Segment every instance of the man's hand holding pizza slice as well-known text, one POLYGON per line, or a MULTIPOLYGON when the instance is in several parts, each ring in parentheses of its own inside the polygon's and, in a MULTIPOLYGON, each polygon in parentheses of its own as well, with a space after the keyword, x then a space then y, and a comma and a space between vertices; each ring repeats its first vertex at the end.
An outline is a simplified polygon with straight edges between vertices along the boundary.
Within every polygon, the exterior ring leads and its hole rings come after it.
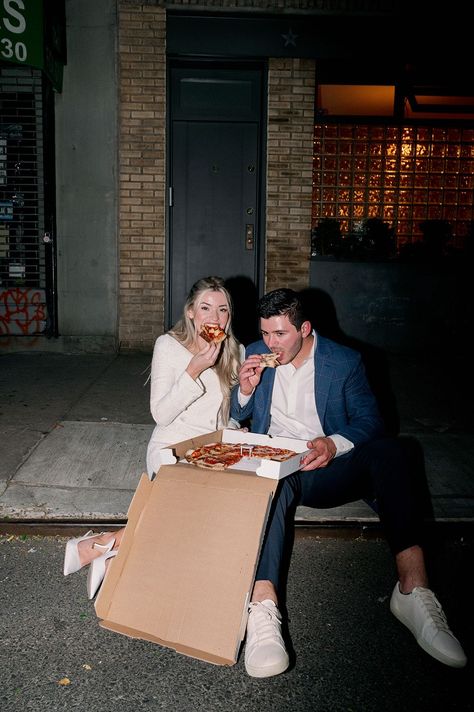
POLYGON ((268 352, 263 354, 260 354, 261 364, 263 367, 267 367, 274 368, 280 365, 280 363, 278 359, 279 355, 278 353, 268 352))
POLYGON ((239 382, 240 390, 243 395, 248 396, 252 394, 255 387, 259 384, 262 372, 267 367, 275 367, 279 365, 278 358, 278 354, 268 352, 264 354, 255 354, 248 357, 243 363, 239 373, 239 382))

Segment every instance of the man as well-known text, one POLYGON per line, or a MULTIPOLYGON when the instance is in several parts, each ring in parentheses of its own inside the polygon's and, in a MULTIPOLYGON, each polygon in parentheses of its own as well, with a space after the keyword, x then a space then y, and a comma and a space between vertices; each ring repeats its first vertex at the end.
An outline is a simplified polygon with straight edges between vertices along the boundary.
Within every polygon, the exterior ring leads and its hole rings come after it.
POLYGON ((266 677, 282 673, 288 666, 289 660, 281 633, 281 616, 278 610, 278 594, 287 528, 293 524, 296 505, 327 508, 373 496, 396 564, 399 579, 393 591, 390 604, 392 613, 412 631, 421 647, 440 662, 453 667, 463 667, 467 662, 463 649, 448 627, 442 608, 429 586, 421 540, 421 518, 412 489, 413 480, 410 466, 398 439, 383 437, 383 426, 374 396, 368 384, 360 354, 317 334, 306 317, 298 294, 291 289, 278 289, 267 294, 259 302, 258 311, 263 340, 250 345, 239 373, 239 385, 234 388, 231 398, 231 416, 239 420, 251 419, 251 431, 308 440, 309 452, 303 461, 303 468, 280 482, 272 507, 258 567, 249 612, 245 658, 246 671, 253 677, 266 677), (276 353, 280 364, 277 368, 263 368, 259 355, 269 351, 276 353))

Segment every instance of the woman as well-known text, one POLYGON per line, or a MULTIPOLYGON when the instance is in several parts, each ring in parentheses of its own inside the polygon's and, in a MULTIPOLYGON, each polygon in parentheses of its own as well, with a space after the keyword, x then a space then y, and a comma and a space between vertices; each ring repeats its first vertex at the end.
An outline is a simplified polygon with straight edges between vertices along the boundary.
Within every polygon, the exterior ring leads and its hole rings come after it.
MULTIPOLYGON (((231 298, 220 277, 207 277, 196 282, 191 289, 183 309, 183 316, 170 331, 156 339, 151 368, 151 385, 150 402, 151 412, 156 424, 147 449, 147 470, 150 476, 158 470, 160 462, 159 450, 174 443, 226 427, 238 427, 238 423, 229 420, 230 390, 238 381, 238 371, 245 352, 233 335, 231 325, 231 298), (208 343, 200 335, 202 324, 218 324, 228 335, 222 343, 208 343)), ((116 554, 125 529, 114 532, 105 532, 97 535, 90 531, 84 536, 67 541, 64 564, 64 575, 68 575, 91 563, 87 583, 89 599, 93 598, 103 580, 108 559, 116 554)))

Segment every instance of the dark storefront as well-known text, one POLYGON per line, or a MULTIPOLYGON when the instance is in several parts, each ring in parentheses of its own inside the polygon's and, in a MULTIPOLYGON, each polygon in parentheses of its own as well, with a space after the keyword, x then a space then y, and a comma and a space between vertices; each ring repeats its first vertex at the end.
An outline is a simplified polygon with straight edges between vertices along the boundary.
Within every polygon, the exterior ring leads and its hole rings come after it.
POLYGON ((57 332, 55 276, 54 93, 61 90, 62 65, 64 61, 64 14, 61 2, 46 3, 36 2, 21 6, 4 5, 1 18, 0 71, 0 336, 54 336, 57 332))

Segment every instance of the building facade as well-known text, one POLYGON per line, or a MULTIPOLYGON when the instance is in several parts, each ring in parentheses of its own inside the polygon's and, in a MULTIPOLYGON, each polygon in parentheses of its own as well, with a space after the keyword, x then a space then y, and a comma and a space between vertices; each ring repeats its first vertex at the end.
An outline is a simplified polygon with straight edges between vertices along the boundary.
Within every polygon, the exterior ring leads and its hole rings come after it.
MULTIPOLYGON (((311 283, 315 228, 321 219, 338 218, 344 228, 355 231, 360 220, 377 217, 404 231, 402 241, 416 240, 418 195, 423 191, 426 214, 442 219, 454 205, 432 197, 412 167, 406 219, 390 181, 391 128, 423 122, 437 130, 439 152, 460 151, 454 197, 461 241, 473 219, 474 138, 467 125, 467 112, 453 120, 442 112, 414 122, 402 104, 396 75, 404 56, 387 51, 401 25, 399 2, 226 1, 222 0, 168 2, 157 0, 65 0, 66 55, 62 85, 54 88, 54 113, 36 105, 39 140, 32 146, 39 190, 29 242, 17 237, 27 225, 17 203, 19 191, 14 181, 20 140, 13 115, 0 120, 6 152, 10 156, 3 197, 5 219, 0 221, 0 245, 4 261, 0 291, 0 349, 32 349, 70 351, 150 350, 156 338, 176 320, 189 287, 200 275, 219 274, 227 279, 240 313, 251 307, 253 297, 279 286, 306 289, 311 283), (366 115, 345 115, 343 125, 352 127, 352 140, 344 142, 340 116, 327 115, 320 88, 345 83, 395 88, 392 115, 375 108, 366 115), (387 138, 368 141, 353 126, 374 127, 387 138), (361 195, 355 182, 377 178, 382 185, 361 195), (374 167, 380 145, 387 152, 379 170, 374 167), (457 141, 445 133, 452 124, 462 133, 457 141), (21 263, 21 244, 31 257, 21 263), (356 167, 356 149, 366 168, 356 167), (350 170, 343 167, 352 154, 350 170), (47 142, 52 131, 55 146, 47 142), (372 61, 382 53, 384 62, 372 61)), ((50 85, 41 70, 4 61, 0 65, 2 108, 11 105, 11 83, 24 88, 28 81, 50 85)), ((400 192, 399 164, 392 171, 400 192)), ((417 138, 405 149, 417 154, 417 138)), ((42 88, 42 102, 52 95, 42 88)))

